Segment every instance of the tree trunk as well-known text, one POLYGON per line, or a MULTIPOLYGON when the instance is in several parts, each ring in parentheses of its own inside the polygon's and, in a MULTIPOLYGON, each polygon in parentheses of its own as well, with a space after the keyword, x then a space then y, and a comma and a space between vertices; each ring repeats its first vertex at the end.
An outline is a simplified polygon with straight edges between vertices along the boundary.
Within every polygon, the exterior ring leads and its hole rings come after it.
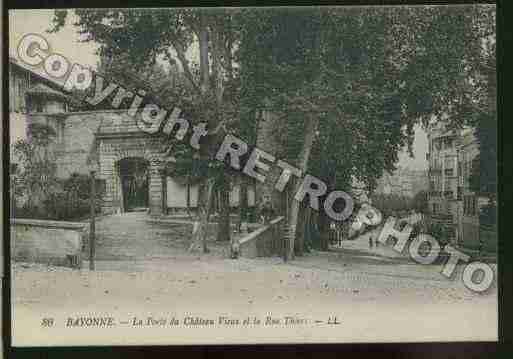
POLYGON ((219 192, 220 206, 219 221, 218 225, 217 238, 218 241, 230 241, 230 214, 229 191, 230 185, 228 176, 223 171, 220 175, 217 182, 217 187, 219 192))
MULTIPOLYGON (((265 151, 270 154, 275 154, 280 152, 281 143, 279 143, 279 139, 276 135, 278 117, 270 112, 265 110, 261 110, 257 119, 257 128, 256 147, 261 150, 265 151)), ((265 182, 256 181, 256 187, 255 200, 257 208, 268 198, 271 202, 275 210, 280 208, 280 203, 279 192, 275 190, 274 186, 279 177, 282 172, 277 168, 273 167, 267 172, 265 182)))
POLYGON ((202 92, 205 93, 208 91, 209 85, 210 70, 209 63, 209 55, 208 32, 208 28, 205 19, 205 15, 201 15, 199 20, 200 24, 200 29, 198 34, 200 61, 201 84, 200 87, 202 92))
POLYGON ((191 196, 190 198, 191 192, 191 185, 190 176, 187 176, 186 191, 186 207, 187 215, 188 215, 190 219, 192 219, 191 212, 190 213, 191 201, 191 196))
POLYGON ((192 251, 196 248, 201 245, 203 249, 203 253, 207 253, 209 252, 206 241, 207 241, 207 237, 208 221, 210 213, 210 209, 212 204, 213 181, 209 176, 200 182, 198 192, 198 209, 197 218, 193 226, 193 236, 191 245, 188 251, 192 251))
POLYGON ((319 224, 319 250, 323 251, 327 251, 329 249, 330 227, 330 221, 328 217, 324 211, 320 211, 318 216, 319 224))
POLYGON ((297 230, 297 238, 296 238, 294 251, 297 256, 302 256, 304 252, 304 247, 305 239, 307 235, 308 219, 308 212, 309 208, 305 207, 304 203, 300 206, 300 210, 299 217, 301 218, 299 227, 297 230))
MULTIPOLYGON (((305 135, 303 145, 299 157, 299 165, 298 167, 303 175, 307 170, 307 166, 311 151, 315 134, 319 121, 319 117, 314 114, 307 120, 305 131, 305 135)), ((297 232, 298 217, 301 203, 294 198, 292 198, 289 219, 289 253, 288 258, 293 259, 294 257, 294 244, 297 232)), ((297 193, 301 185, 301 181, 296 181, 295 192, 291 195, 293 196, 297 193)))
POLYGON ((238 229, 240 233, 242 225, 243 222, 247 222, 248 218, 247 219, 248 203, 248 186, 245 180, 244 179, 240 182, 239 203, 239 227, 238 229))

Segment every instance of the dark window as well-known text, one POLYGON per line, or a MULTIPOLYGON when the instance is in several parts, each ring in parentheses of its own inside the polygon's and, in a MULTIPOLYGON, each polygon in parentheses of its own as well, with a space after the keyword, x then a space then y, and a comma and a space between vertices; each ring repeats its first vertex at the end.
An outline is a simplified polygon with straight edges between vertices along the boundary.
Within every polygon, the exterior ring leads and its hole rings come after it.
POLYGON ((16 174, 18 169, 18 164, 15 163, 11 163, 10 166, 10 174, 16 174))
POLYGON ((106 187, 106 180, 102 179, 96 179, 95 186, 96 191, 99 196, 103 196, 104 193, 105 195, 106 187))

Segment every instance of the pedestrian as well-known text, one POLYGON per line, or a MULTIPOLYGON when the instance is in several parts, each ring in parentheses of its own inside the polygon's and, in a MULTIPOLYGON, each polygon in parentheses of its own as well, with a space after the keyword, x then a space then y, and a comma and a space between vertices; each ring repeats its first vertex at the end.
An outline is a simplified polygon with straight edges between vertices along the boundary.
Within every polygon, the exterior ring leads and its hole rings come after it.
POLYGON ((270 197, 266 196, 264 200, 260 209, 260 214, 261 220, 263 223, 267 223, 274 217, 275 213, 274 209, 271 202, 270 197))
POLYGON ((373 248, 373 241, 372 236, 369 236, 369 248, 373 248))

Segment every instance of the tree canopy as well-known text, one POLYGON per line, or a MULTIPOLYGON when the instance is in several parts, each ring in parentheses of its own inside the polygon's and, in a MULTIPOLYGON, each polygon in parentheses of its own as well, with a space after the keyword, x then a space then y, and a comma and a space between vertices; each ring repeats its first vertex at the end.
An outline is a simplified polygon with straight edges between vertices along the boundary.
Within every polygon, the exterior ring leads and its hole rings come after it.
MULTIPOLYGON (((493 124, 492 76, 495 72, 495 6, 346 7, 207 9, 76 9, 78 31, 89 41, 98 42, 100 55, 110 60, 109 72, 118 67, 118 77, 127 77, 127 65, 138 74, 148 74, 152 89, 162 97, 165 104, 177 104, 189 110, 191 121, 207 121, 210 128, 222 128, 224 132, 235 132, 250 143, 258 136, 255 113, 264 110, 275 112, 277 121, 276 142, 281 144, 282 158, 323 180, 332 189, 349 189, 356 178, 372 190, 384 171, 394 171, 400 150, 407 147, 411 151, 415 124, 448 118, 452 127, 467 125, 480 127, 481 146, 489 146, 493 128, 482 124, 493 124), (180 84, 151 74, 159 63, 171 68, 179 63, 180 84)), ((208 162, 215 152, 221 136, 209 136, 199 158, 208 162)), ((56 10, 53 31, 57 31, 66 21, 66 10, 56 10)), ((214 173, 209 169, 204 172, 206 190, 207 180, 214 173)), ((292 213, 299 211, 299 204, 292 203, 292 213)), ((183 156, 190 159, 192 155, 184 149, 183 156)), ((492 158, 494 150, 482 154, 492 158)), ((293 228, 297 219, 291 218, 293 228)))

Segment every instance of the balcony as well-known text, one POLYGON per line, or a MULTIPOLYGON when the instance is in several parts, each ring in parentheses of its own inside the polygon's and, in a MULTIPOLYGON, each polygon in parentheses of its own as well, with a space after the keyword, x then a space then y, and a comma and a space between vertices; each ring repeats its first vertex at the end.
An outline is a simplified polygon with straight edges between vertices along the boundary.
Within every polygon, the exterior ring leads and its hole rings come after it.
POLYGON ((453 224, 453 216, 452 214, 442 213, 438 213, 434 214, 430 214, 429 216, 432 221, 442 224, 451 225, 453 224))
POLYGON ((451 199, 455 199, 454 192, 455 191, 444 191, 443 194, 444 198, 451 199))
POLYGON ((446 168, 444 171, 445 176, 452 177, 456 176, 455 175, 455 172, 453 168, 446 168))
POLYGON ((442 195, 441 191, 431 191, 429 192, 428 193, 429 197, 441 197, 441 193, 442 195))

